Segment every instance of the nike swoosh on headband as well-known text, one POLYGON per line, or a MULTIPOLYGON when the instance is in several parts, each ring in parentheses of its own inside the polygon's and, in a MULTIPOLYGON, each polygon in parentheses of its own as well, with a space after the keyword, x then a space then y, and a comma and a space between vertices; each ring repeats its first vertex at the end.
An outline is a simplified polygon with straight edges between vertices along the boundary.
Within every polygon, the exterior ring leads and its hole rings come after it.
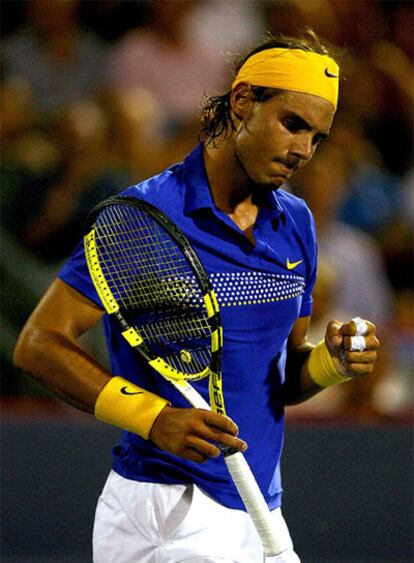
POLYGON ((329 72, 328 67, 327 69, 326 67, 324 72, 327 77, 334 78, 338 78, 338 75, 333 74, 329 72))

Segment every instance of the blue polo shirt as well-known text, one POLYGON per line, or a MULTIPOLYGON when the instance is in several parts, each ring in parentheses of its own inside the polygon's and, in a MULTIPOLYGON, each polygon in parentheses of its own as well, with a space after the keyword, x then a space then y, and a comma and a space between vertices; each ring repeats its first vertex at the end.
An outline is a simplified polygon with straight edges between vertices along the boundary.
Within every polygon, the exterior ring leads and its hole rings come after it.
MULTIPOLYGON (((284 430, 284 403, 282 387, 284 383, 287 339, 294 323, 298 318, 310 315, 312 304, 311 291, 315 282, 316 252, 315 228, 309 209, 302 200, 281 189, 269 193, 264 204, 260 209, 254 229, 256 244, 252 244, 226 213, 216 207, 210 192, 203 161, 203 148, 200 144, 183 162, 175 165, 160 174, 124 191, 125 195, 144 199, 166 212, 184 232, 199 256, 212 282, 221 310, 224 338, 223 361, 223 383, 226 412, 239 425, 240 437, 247 441, 249 448, 245 454, 270 508, 276 508, 281 502, 280 460, 284 430)), ((199 464, 184 460, 159 449, 150 441, 125 431, 113 451, 113 469, 126 478, 150 482, 171 483, 194 482, 219 502, 231 508, 244 508, 225 466, 222 456, 199 464)), ((109 317, 104 315, 104 325, 112 372, 170 400, 173 406, 188 407, 186 401, 171 385, 142 362, 126 343, 109 317)), ((83 248, 81 243, 59 273, 59 277, 95 303, 100 304, 86 267, 83 248)), ((205 379, 193 384, 208 402, 208 384, 205 379)))

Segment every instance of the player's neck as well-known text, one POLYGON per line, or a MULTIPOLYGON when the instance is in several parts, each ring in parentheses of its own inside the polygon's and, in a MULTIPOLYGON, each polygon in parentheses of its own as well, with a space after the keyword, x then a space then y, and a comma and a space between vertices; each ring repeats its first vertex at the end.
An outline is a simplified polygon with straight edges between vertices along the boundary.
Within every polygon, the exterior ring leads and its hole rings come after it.
POLYGON ((255 238, 253 232, 253 228, 255 224, 259 210, 259 206, 254 202, 251 184, 242 170, 237 164, 230 143, 223 142, 218 148, 205 148, 204 161, 213 199, 217 207, 226 213, 229 217, 243 232, 253 245, 255 245, 255 238))
POLYGON ((231 143, 227 141, 223 141, 218 147, 213 147, 209 146, 204 148, 204 161, 207 175, 214 202, 219 208, 229 214, 235 213, 238 207, 256 207, 252 200, 252 189, 251 184, 245 174, 237 163, 234 154, 231 143))

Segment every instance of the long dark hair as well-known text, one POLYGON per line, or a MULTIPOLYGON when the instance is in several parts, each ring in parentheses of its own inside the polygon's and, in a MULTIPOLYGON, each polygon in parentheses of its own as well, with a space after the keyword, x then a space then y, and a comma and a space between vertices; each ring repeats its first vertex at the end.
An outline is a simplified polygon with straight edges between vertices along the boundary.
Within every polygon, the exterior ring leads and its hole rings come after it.
MULTIPOLYGON (((217 147, 218 140, 228 138, 235 128, 231 118, 230 105, 231 90, 224 94, 206 98, 201 115, 201 120, 202 128, 200 134, 200 139, 207 143, 217 147)), ((295 38, 281 34, 267 34, 265 40, 255 47, 243 55, 236 57, 233 66, 233 73, 235 77, 243 65, 252 55, 264 50, 275 48, 282 48, 299 49, 337 58, 339 56, 338 49, 334 56, 332 52, 334 49, 323 44, 315 33, 311 29, 307 29, 302 37, 295 38)), ((252 86, 252 91, 257 102, 264 102, 281 93, 283 91, 273 88, 257 86, 252 86)))

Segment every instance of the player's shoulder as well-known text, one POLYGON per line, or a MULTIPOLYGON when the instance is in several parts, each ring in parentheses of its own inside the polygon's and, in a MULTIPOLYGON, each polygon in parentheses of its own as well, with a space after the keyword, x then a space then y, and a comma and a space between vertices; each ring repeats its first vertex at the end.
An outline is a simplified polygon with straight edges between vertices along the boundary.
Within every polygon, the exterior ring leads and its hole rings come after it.
POLYGON ((284 213, 285 219, 284 224, 291 232, 293 236, 300 238, 313 253, 316 246, 316 228, 313 216, 310 209, 304 200, 292 193, 284 189, 279 189, 276 193, 277 200, 284 213))
POLYGON ((292 219, 297 220, 301 219, 308 222, 312 222, 312 214, 308 206, 304 200, 287 190, 282 188, 279 188, 276 193, 277 200, 279 204, 282 208, 285 213, 289 215, 292 219))
POLYGON ((120 195, 131 197, 143 200, 156 206, 161 209, 170 208, 181 203, 184 195, 185 185, 183 178, 183 164, 182 162, 173 165, 160 173, 129 187, 122 191, 120 195))

